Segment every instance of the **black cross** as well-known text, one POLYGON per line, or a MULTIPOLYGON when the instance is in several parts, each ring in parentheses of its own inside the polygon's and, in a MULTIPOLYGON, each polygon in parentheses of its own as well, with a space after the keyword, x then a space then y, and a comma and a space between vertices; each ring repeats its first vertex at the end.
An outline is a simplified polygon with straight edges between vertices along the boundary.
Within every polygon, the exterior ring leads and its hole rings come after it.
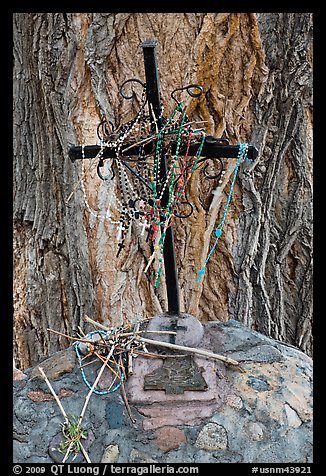
MULTIPOLYGON (((177 318, 180 314, 179 288, 176 264, 175 253, 174 238, 172 226, 169 226, 166 231, 165 243, 163 255, 165 271, 168 306, 168 314, 175 317, 168 329, 177 331, 179 329, 187 330, 184 326, 177 326, 177 318)), ((162 126, 162 121, 159 80, 155 48, 157 44, 157 40, 147 40, 141 44, 143 49, 146 83, 146 90, 148 102, 151 106, 149 109, 151 117, 157 121, 158 131, 162 126)), ((202 149, 201 156, 207 158, 219 159, 220 157, 227 158, 238 158, 239 146, 227 145, 223 144, 220 139, 215 138, 207 135, 202 149)), ((94 158, 101 151, 101 147, 96 145, 88 146, 71 146, 69 150, 69 156, 71 160, 94 158)), ((141 151, 145 154, 151 151, 152 144, 141 146, 135 146, 122 153, 122 156, 134 155, 138 155, 141 151)), ((165 183, 167 175, 167 166, 164 152, 163 150, 160 159, 160 168, 162 180, 161 184, 165 183)), ((139 178, 147 187, 151 189, 151 187, 125 160, 120 161, 128 170, 139 178)), ((249 144, 247 154, 249 160, 253 160, 257 158, 258 154, 257 148, 249 144)), ((103 151, 103 158, 112 158, 116 157, 114 149, 106 146, 103 151)), ((162 198, 162 209, 168 202, 168 187, 166 187, 162 198)), ((191 145, 188 151, 188 156, 194 156, 199 147, 191 145)), ((176 143, 171 143, 172 154, 176 147, 176 143)), ((184 149, 180 148, 179 154, 182 155, 184 149)))
MULTIPOLYGON (((141 44, 143 49, 146 83, 147 98, 152 107, 150 111, 153 120, 157 120, 158 131, 162 128, 162 118, 161 109, 160 90, 155 49, 157 42, 156 40, 147 40, 141 44)), ((163 254, 166 279, 166 284, 168 304, 168 312, 173 315, 179 315, 180 311, 179 298, 179 289, 175 255, 174 236, 172 226, 169 226, 166 231, 165 242, 163 254)), ((167 166, 164 152, 163 150, 160 159, 161 183, 165 184, 167 173, 167 166)), ((162 205, 163 209, 167 205, 169 197, 168 187, 166 187, 162 197, 162 205)))

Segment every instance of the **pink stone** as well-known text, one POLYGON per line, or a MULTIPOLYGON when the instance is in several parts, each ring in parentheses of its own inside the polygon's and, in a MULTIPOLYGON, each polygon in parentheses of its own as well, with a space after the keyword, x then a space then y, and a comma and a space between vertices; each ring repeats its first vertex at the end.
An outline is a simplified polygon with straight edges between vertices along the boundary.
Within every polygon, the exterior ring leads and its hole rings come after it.
POLYGON ((231 394, 226 397, 226 404, 235 409, 240 410, 243 406, 242 398, 234 394, 231 394))
POLYGON ((14 368, 13 371, 13 379, 14 381, 26 379, 27 377, 27 375, 22 372, 22 371, 16 368, 14 368))
MULTIPOLYGON (((207 359, 200 356, 195 356, 194 359, 204 378, 208 387, 206 391, 186 391, 182 394, 169 394, 162 390, 144 390, 144 383, 145 377, 163 364, 162 359, 152 359, 148 357, 138 356, 134 361, 133 374, 127 381, 125 387, 129 403, 137 408, 138 411, 144 416, 143 425, 143 430, 155 430, 162 427, 179 426, 184 425, 188 426, 199 425, 203 419, 211 417, 216 412, 223 407, 226 397, 230 392, 230 387, 227 379, 223 378, 225 372, 223 364, 212 359, 207 359)), ((210 342, 205 342, 205 337, 202 343, 202 348, 210 350, 210 342)))
MULTIPOLYGON (((29 391, 27 395, 28 398, 35 402, 45 402, 54 400, 54 396, 50 393, 47 393, 40 390, 36 390, 38 391, 29 391)), ((59 400, 66 397, 73 395, 75 393, 71 390, 62 388, 59 392, 57 396, 58 396, 59 400)))
POLYGON ((161 427, 173 425, 185 425, 194 426, 200 424, 202 420, 211 416, 217 411, 216 403, 198 402, 187 402, 183 404, 180 402, 175 402, 170 405, 164 404, 160 405, 156 404, 138 407, 139 412, 146 417, 143 421, 143 430, 153 430, 161 427))
POLYGON ((187 440, 185 433, 181 429, 171 426, 166 426, 156 430, 154 434, 155 436, 154 443, 159 449, 165 453, 178 448, 181 444, 186 442, 187 440))

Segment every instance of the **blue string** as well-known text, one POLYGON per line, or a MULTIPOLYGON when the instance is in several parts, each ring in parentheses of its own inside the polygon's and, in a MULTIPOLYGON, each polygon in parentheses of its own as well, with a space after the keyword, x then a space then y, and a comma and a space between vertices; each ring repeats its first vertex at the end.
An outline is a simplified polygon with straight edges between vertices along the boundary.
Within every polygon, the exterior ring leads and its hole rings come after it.
MULTIPOLYGON (((92 385, 90 383, 87 378, 84 370, 81 366, 81 357, 79 348, 80 342, 77 341, 74 345, 75 346, 75 350, 78 360, 79 363, 82 376, 84 382, 90 390, 92 389, 92 385)), ((124 380, 124 375, 122 372, 121 375, 120 381, 115 387, 111 389, 103 390, 104 391, 94 389, 93 392, 98 395, 106 395, 114 392, 119 389, 122 384, 124 380)), ((88 334, 87 334, 86 338, 91 336, 95 334, 103 334, 106 338, 109 334, 105 331, 99 330, 95 331, 93 331, 88 334)))
POLYGON ((247 157, 248 147, 247 142, 242 144, 238 144, 239 150, 236 165, 233 174, 229 191, 226 203, 224 207, 222 219, 215 230, 216 239, 206 258, 202 267, 198 272, 198 277, 196 283, 198 284, 204 275, 205 273, 205 267, 209 260, 218 243, 218 241, 222 234, 222 227, 224 226, 227 215, 228 210, 231 200, 236 178, 240 164, 244 161, 253 162, 247 157))

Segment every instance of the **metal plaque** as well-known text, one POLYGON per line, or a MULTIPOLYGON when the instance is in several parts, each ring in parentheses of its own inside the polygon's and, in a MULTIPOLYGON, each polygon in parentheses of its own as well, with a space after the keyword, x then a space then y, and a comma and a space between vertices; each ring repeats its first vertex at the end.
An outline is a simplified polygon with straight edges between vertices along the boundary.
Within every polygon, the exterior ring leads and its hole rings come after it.
POLYGON ((208 387, 206 382, 202 375, 200 370, 194 360, 192 355, 179 357, 167 358, 163 360, 163 365, 151 373, 145 376, 144 381, 144 390, 164 390, 168 394, 183 394, 185 390, 192 391, 202 391, 207 390, 208 387))

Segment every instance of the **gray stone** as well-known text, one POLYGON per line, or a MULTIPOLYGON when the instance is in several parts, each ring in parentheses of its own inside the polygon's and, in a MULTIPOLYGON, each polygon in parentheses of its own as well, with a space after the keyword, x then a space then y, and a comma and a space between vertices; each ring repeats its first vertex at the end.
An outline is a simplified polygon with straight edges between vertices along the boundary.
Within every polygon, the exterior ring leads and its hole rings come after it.
POLYGON ((117 429, 122 427, 125 423, 125 417, 122 404, 116 401, 109 401, 106 407, 106 419, 108 423, 110 429, 117 429))
POLYGON ((222 450, 221 451, 215 452, 213 454, 214 459, 215 457, 215 462, 220 463, 242 463, 243 461, 243 456, 239 453, 234 451, 222 450))
MULTIPOLYGON (((172 324, 176 322, 178 327, 176 336, 175 337, 175 344, 190 346, 197 346, 202 340, 204 333, 204 329, 202 323, 195 317, 189 314, 182 313, 178 316, 171 315, 166 313, 163 313, 152 318, 149 323, 147 330, 153 331, 170 330, 172 324)), ((170 336, 161 334, 149 334, 145 337, 164 342, 170 342, 170 336)))
POLYGON ((224 427, 221 425, 212 422, 206 424, 202 429, 198 435, 195 445, 198 449, 199 448, 211 451, 216 450, 223 450, 227 448, 228 444, 228 440, 227 433, 224 427))
POLYGON ((157 463, 158 461, 153 459, 147 454, 134 448, 131 451, 129 461, 127 462, 134 463, 157 463))
POLYGON ((21 463, 25 462, 32 452, 32 446, 26 442, 20 442, 14 439, 13 444, 13 461, 17 463, 21 463))
POLYGON ((262 378, 258 378, 250 375, 247 381, 247 385, 249 385, 256 390, 260 392, 269 390, 270 388, 270 386, 266 379, 262 378))
MULTIPOLYGON (((210 451, 206 451, 202 449, 197 449, 196 454, 195 452, 194 462, 197 463, 214 463, 218 462, 216 460, 215 454, 210 451)), ((191 460, 190 461, 188 460, 187 462, 190 462, 191 460)))
POLYGON ((27 459, 26 462, 27 463, 36 464, 40 464, 49 463, 48 458, 43 456, 38 456, 33 455, 32 457, 27 459))
POLYGON ((264 430, 265 426, 259 422, 249 422, 245 429, 250 439, 254 441, 259 441, 264 439, 264 430))
POLYGON ((102 458, 101 463, 113 463, 117 462, 119 455, 119 446, 117 445, 109 445, 105 450, 103 455, 102 458))
POLYGON ((279 362, 284 360, 281 351, 270 345, 263 345, 258 345, 254 347, 246 349, 245 351, 239 351, 228 354, 228 356, 238 361, 243 361, 266 362, 279 362))
POLYGON ((289 426, 296 428, 300 426, 302 423, 302 422, 298 415, 296 411, 287 404, 284 405, 284 406, 289 426))
POLYGON ((238 321, 230 320, 226 322, 212 323, 213 326, 223 335, 224 339, 223 346, 225 352, 243 351, 249 348, 259 345, 269 344, 268 339, 263 335, 249 329, 244 326, 238 321))
MULTIPOLYGON (((61 463, 65 455, 65 451, 61 451, 60 446, 63 443, 67 441, 62 432, 61 432, 54 436, 49 445, 48 451, 50 456, 55 463, 61 463)), ((86 463, 86 460, 81 452, 77 452, 71 451, 66 460, 67 463, 86 463)), ((86 438, 81 440, 84 448, 87 452, 89 448, 92 444, 95 438, 93 431, 89 430, 86 438)))

